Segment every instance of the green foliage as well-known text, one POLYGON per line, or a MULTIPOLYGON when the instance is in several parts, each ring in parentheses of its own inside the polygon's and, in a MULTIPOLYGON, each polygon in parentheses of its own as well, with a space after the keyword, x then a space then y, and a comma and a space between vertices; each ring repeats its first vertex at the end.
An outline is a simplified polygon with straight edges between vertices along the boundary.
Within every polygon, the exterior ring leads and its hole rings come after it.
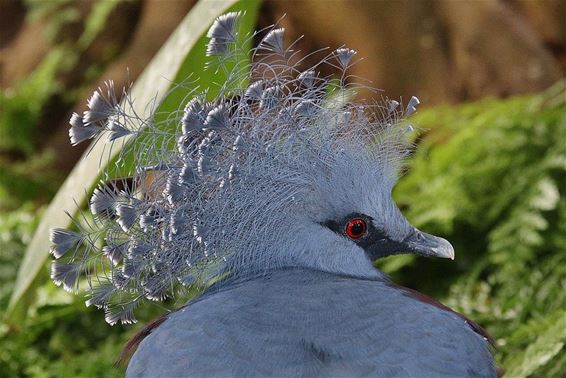
MULTIPOLYGON (((49 282, 39 288, 37 299, 30 307, 28 317, 21 320, 21 330, 18 331, 4 324, 0 326, 0 371, 2 377, 100 377, 123 377, 123 370, 113 366, 127 340, 143 326, 144 322, 155 317, 163 309, 149 308, 141 315, 142 322, 134 327, 108 326, 99 310, 85 307, 83 298, 64 292, 49 282)), ((16 277, 17 268, 22 258, 25 247, 31 239, 43 212, 36 209, 33 203, 27 202, 11 213, 0 212, 0 317, 7 306, 16 277)))
MULTIPOLYGON (((84 298, 63 291, 48 281, 38 288, 38 294, 35 301, 30 304, 27 318, 20 319, 20 330, 15 329, 6 324, 0 324, 0 371, 2 377, 119 377, 123 376, 123 369, 113 366, 126 342, 149 321, 163 313, 164 309, 160 306, 145 308, 139 313, 140 323, 132 327, 118 326, 111 327, 106 323, 100 310, 85 307, 84 298)), ((28 202, 11 212, 0 212, 0 318, 8 304, 16 277, 17 268, 21 261, 26 246, 30 241, 39 221, 43 215, 43 211, 37 211, 33 203, 28 202)))
POLYGON ((413 121, 428 132, 418 143, 418 148, 409 165, 409 171, 396 188, 395 196, 407 216, 416 226, 444 236, 456 246, 456 262, 448 264, 410 258, 394 267, 384 266, 398 278, 410 284, 419 285, 432 294, 445 297, 447 303, 483 324, 497 340, 499 361, 512 377, 541 376, 566 376, 566 361, 563 348, 566 338, 566 192, 566 83, 562 82, 541 95, 530 97, 518 97, 503 101, 491 100, 455 107, 441 107, 422 112, 413 121), (437 270, 431 274, 429 268, 437 270))
MULTIPOLYGON (((21 263, 11 300, 5 315, 5 320, 14 325, 21 324, 19 318, 25 316, 25 303, 33 300, 42 270, 48 257, 49 230, 56 227, 66 227, 69 223, 69 219, 61 210, 76 210, 76 204, 84 203, 87 193, 86 189, 95 185, 99 175, 107 166, 101 162, 109 163, 128 143, 128 138, 124 138, 122 144, 116 144, 110 149, 106 150, 106 143, 95 143, 89 150, 89 154, 76 165, 47 209, 44 217, 40 223, 21 263)), ((204 41, 201 37, 216 17, 239 2, 235 0, 225 0, 197 3, 140 76, 131 90, 131 97, 136 99, 131 110, 142 117, 151 117, 151 103, 160 104, 171 85, 170 81, 163 79, 175 77, 185 61, 191 61, 190 56, 196 46, 204 41)), ((253 5, 252 10, 257 8, 257 2, 242 2, 241 6, 253 5)), ((175 110, 181 105, 177 104, 175 110)))
MULTIPOLYGON (((456 261, 430 260, 407 255, 391 257, 379 263, 395 280, 433 295, 486 327, 496 340, 498 361, 507 371, 507 377, 566 377, 566 195, 566 116, 565 83, 560 83, 540 95, 486 101, 454 107, 444 106, 420 112, 413 122, 428 132, 417 142, 418 148, 394 193, 397 201, 413 224, 429 232, 444 236, 456 246, 456 261)), ((139 313, 140 323, 133 327, 108 326, 99 310, 84 307, 83 298, 66 293, 46 281, 47 265, 41 260, 36 271, 40 279, 33 300, 28 300, 27 316, 16 319, 19 330, 5 324, 0 326, 0 373, 7 377, 101 377, 123 376, 123 371, 112 366, 126 340, 149 320, 163 312, 163 308, 151 307, 139 313)), ((0 163, 0 317, 4 316, 16 279, 16 271, 44 213, 36 207, 51 197, 59 180, 48 171, 49 155, 34 152, 34 128, 48 99, 60 90, 56 79, 65 62, 72 65, 74 57, 54 48, 34 73, 10 92, 0 94, 0 150, 14 151, 26 157, 21 163, 0 163)), ((84 49, 100 30, 105 15, 115 6, 115 2, 99 2, 93 10, 80 41, 84 49)), ((168 78, 177 83, 203 64, 204 38, 195 43, 194 54, 184 54, 182 67, 168 78)), ((71 1, 47 2, 28 0, 28 4, 39 17, 60 6, 71 7, 71 1)), ((164 112, 175 111, 188 92, 180 85, 160 110, 164 112)), ((252 26, 258 2, 242 2, 238 4, 253 14, 244 28, 252 26)), ((66 10, 53 29, 74 19, 73 10, 66 10)), ((200 77, 203 87, 224 80, 216 75, 200 77)), ((97 179, 93 169, 85 180, 79 179, 81 192, 85 184, 97 179)), ((47 251, 45 240, 39 244, 43 258, 47 251)), ((47 223, 54 218, 48 212, 47 223)), ((57 210, 64 218, 61 205, 57 210)))
POLYGON ((27 8, 27 18, 32 21, 39 19, 47 20, 45 27, 45 33, 48 39, 51 41, 55 40, 61 29, 67 24, 77 22, 80 18, 80 12, 77 6, 73 2, 72 0, 52 0, 48 1, 40 0, 24 0, 24 3, 27 8))
POLYGON ((28 155, 33 152, 35 139, 33 134, 40 116, 42 108, 49 98, 59 91, 60 87, 56 80, 56 75, 66 60, 66 48, 57 48, 50 52, 31 75, 21 82, 14 88, 0 92, 0 102, 2 109, 0 113, 0 150, 13 150, 28 155))
POLYGON ((0 166, 4 166, 0 172, 0 211, 5 211, 17 209, 21 203, 29 199, 33 199, 41 203, 46 203, 54 195, 61 180, 61 176, 52 171, 51 164, 53 157, 53 152, 45 152, 32 156, 28 160, 6 163, 0 156, 0 166))
MULTIPOLYGON (((71 91, 65 91, 59 80, 60 75, 73 69, 76 65, 80 55, 100 33, 104 26, 104 17, 117 5, 117 1, 104 1, 93 4, 92 10, 85 18, 85 29, 77 43, 63 43, 52 47, 33 72, 10 88, 0 91, 0 163, 3 167, 0 171, 0 209, 14 209, 21 202, 27 199, 41 200, 43 204, 53 196, 62 179, 52 172, 49 165, 53 160, 53 153, 48 151, 37 153, 38 137, 42 134, 37 130, 45 108, 55 96, 60 96, 66 101, 74 101, 75 94, 71 91)), ((62 27, 70 23, 78 22, 80 18, 77 3, 67 0, 48 1, 26 0, 28 20, 45 19, 48 39, 53 41, 62 27)))
MULTIPOLYGON (((33 152, 35 139, 34 134, 37 130, 37 125, 43 109, 47 102, 56 94, 62 94, 62 87, 58 80, 60 74, 70 70, 77 64, 80 53, 86 49, 103 30, 106 16, 118 5, 118 1, 111 0, 94 3, 91 11, 84 20, 84 31, 75 43, 63 43, 52 47, 33 72, 26 78, 15 84, 14 88, 10 88, 0 93, 0 101, 2 112, 0 112, 0 150, 9 150, 28 155, 33 152)), ((46 30, 52 41, 63 26, 80 21, 80 16, 77 4, 69 0, 43 1, 39 0, 26 0, 29 20, 46 19, 46 30)), ((74 100, 73 97, 66 100, 74 100)))
POLYGON ((114 8, 119 4, 120 0, 108 0, 97 2, 92 5, 92 9, 85 21, 85 30, 78 41, 78 45, 85 50, 90 45, 103 29, 105 25, 105 21, 114 8))
POLYGON ((17 211, 9 212, 0 212, 0 308, 6 308, 16 275, 17 267, 20 261, 23 250, 23 246, 31 239, 39 218, 39 212, 35 212, 33 204, 28 202, 20 207, 17 211))

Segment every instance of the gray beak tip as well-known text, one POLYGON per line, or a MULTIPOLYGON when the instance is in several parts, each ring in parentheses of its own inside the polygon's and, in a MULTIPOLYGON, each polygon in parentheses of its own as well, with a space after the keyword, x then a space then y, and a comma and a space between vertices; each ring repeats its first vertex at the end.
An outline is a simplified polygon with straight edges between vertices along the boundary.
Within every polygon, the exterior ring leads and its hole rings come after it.
POLYGON ((427 256, 443 258, 447 258, 453 260, 455 259, 455 252, 453 247, 450 242, 442 238, 427 234, 416 229, 413 232, 405 241, 405 242, 411 252, 427 256))
POLYGON ((442 258, 447 258, 453 260, 455 259, 455 252, 453 247, 450 242, 445 239, 431 235, 426 234, 425 240, 426 239, 429 245, 431 245, 430 250, 432 256, 442 258))
POLYGON ((444 245, 440 247, 434 248, 432 249, 433 253, 433 257, 434 256, 442 258, 447 258, 453 260, 455 259, 455 254, 454 249, 450 243, 443 239, 446 243, 448 245, 444 245))

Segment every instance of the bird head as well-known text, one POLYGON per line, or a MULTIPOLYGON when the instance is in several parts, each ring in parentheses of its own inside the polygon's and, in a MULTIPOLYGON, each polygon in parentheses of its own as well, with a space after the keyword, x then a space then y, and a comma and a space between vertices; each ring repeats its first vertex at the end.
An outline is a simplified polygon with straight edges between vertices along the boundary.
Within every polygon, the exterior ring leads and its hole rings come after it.
POLYGON ((229 13, 217 19, 209 31, 208 57, 218 60, 208 69, 233 69, 212 99, 196 84, 180 117, 171 116, 161 123, 128 112, 129 97, 119 100, 112 83, 108 83, 106 92, 98 89, 88 101, 88 110, 71 118, 70 138, 73 145, 106 134, 110 143, 128 135, 134 140, 113 166, 125 169, 107 176, 128 179, 103 181, 90 198, 91 221, 76 222, 79 232, 60 229, 52 230, 52 280, 70 291, 76 289, 81 275, 85 272, 89 283, 89 304, 104 309, 109 324, 134 322, 133 310, 142 299, 161 300, 188 288, 227 276, 244 277, 280 268, 299 267, 364 277, 377 276, 371 261, 394 254, 407 253, 453 258, 455 252, 446 240, 415 230, 403 216, 391 198, 391 192, 410 146, 405 137, 412 130, 403 119, 415 111, 418 101, 414 96, 404 107, 398 102, 385 99, 380 103, 353 102, 352 93, 361 86, 352 83, 346 71, 354 62, 355 50, 340 48, 325 55, 314 66, 303 68, 296 62, 294 50, 285 47, 282 28, 271 28, 252 52, 239 49, 237 23, 240 13, 229 13), (323 77, 319 74, 321 65, 328 65, 339 71, 338 77, 323 77), (238 62, 252 56, 252 63, 244 69, 238 62))
MULTIPOLYGON (((399 253, 413 253, 431 257, 454 258, 454 249, 446 240, 423 232, 412 226, 401 213, 392 198, 391 193, 409 147, 404 135, 412 130, 400 126, 400 113, 389 119, 371 119, 369 114, 376 111, 375 105, 364 107, 357 105, 345 111, 322 107, 299 138, 289 141, 286 137, 273 148, 272 154, 254 163, 262 166, 251 171, 265 172, 270 184, 258 192, 253 184, 249 186, 251 192, 239 191, 242 196, 238 201, 245 202, 252 198, 253 205, 246 209, 253 209, 255 228, 250 222, 249 229, 255 229, 254 240, 240 250, 248 252, 260 248, 252 264, 246 259, 247 266, 264 267, 297 266, 362 277, 372 277, 379 274, 371 263, 377 259, 399 253), (324 121, 316 121, 318 116, 324 121)), ((389 102, 388 109, 398 106, 397 102, 389 102)), ((247 215, 241 214, 241 222, 245 222, 247 215)), ((246 240, 245 236, 238 235, 237 240, 246 240)), ((242 177, 244 186, 247 179, 242 177)), ((411 106, 416 104, 413 98, 411 106)))

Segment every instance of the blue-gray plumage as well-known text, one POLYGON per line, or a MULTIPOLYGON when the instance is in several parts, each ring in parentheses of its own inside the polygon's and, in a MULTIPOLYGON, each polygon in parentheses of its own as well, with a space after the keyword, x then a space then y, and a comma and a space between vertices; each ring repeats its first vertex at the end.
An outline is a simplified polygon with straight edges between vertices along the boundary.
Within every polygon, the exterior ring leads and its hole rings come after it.
POLYGON ((419 231, 404 218, 390 196, 409 147, 405 135, 413 129, 403 124, 403 118, 414 112, 419 101, 413 96, 403 111, 396 100, 373 105, 349 101, 355 88, 347 72, 356 53, 349 48, 339 48, 308 69, 300 67, 291 48, 285 48, 283 28, 272 28, 249 54, 238 43, 237 12, 219 17, 210 29, 207 55, 219 59, 207 66, 229 72, 228 80, 209 92, 196 86, 187 96, 182 117, 175 112, 162 123, 130 113, 129 97, 119 102, 112 83, 108 83, 106 96, 100 88, 93 94, 83 115, 72 115, 70 135, 73 144, 107 133, 109 143, 129 135, 135 141, 113 166, 118 170, 106 177, 129 177, 120 183, 109 179, 94 191, 89 206, 92 217, 75 221, 79 232, 57 229, 51 234, 53 256, 52 279, 67 290, 77 290, 83 272, 89 281, 88 304, 104 310, 108 324, 135 322, 134 309, 145 300, 158 301, 213 282, 218 283, 183 308, 151 324, 127 345, 130 351, 142 340, 128 367, 128 377, 286 376, 487 377, 495 375, 489 344, 480 327, 442 305, 392 283, 372 265, 378 258, 403 253, 454 259, 454 250, 447 240, 419 231), (323 64, 339 70, 339 80, 321 76, 319 69, 323 64))
POLYGON ((140 344, 128 367, 126 377, 180 377, 184 376, 213 377, 275 376, 282 377, 346 376, 403 377, 494 377, 495 372, 487 341, 472 329, 463 318, 456 314, 417 300, 393 285, 384 276, 362 279, 304 269, 290 269, 276 271, 257 278, 213 288, 181 310, 173 313, 140 344))

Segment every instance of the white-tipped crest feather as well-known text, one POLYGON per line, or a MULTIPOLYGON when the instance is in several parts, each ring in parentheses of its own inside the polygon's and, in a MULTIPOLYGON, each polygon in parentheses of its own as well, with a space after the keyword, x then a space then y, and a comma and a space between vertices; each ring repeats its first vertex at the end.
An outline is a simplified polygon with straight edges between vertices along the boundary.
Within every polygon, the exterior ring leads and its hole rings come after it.
MULTIPOLYGON (((258 47, 250 52, 255 59, 247 71, 238 66, 231 76, 232 83, 250 83, 238 88, 222 86, 219 95, 210 102, 203 101, 207 94, 193 93, 185 107, 183 116, 169 117, 163 124, 143 119, 144 130, 133 128, 135 115, 129 115, 116 99, 113 84, 108 84, 107 97, 97 90, 88 102, 89 110, 82 117, 75 113, 71 119, 71 142, 75 144, 103 133, 110 133, 109 140, 114 141, 126 135, 137 136, 130 148, 125 149, 116 167, 125 169, 112 177, 132 177, 118 182, 102 182, 90 199, 90 210, 93 220, 79 227, 89 238, 56 230, 52 235, 55 256, 67 261, 53 263, 52 280, 70 290, 76 286, 81 267, 97 267, 86 270, 90 288, 88 304, 103 308, 109 324, 135 322, 134 309, 142 299, 161 300, 191 285, 208 282, 215 277, 244 275, 279 267, 305 264, 352 273, 328 256, 313 255, 309 249, 331 246, 333 241, 308 240, 310 235, 320 231, 323 220, 366 206, 389 212, 379 200, 389 196, 401 162, 409 149, 398 126, 402 115, 395 100, 382 105, 351 102, 348 98, 329 106, 328 93, 345 94, 353 83, 319 77, 318 66, 325 64, 334 67, 337 58, 343 72, 350 64, 355 51, 342 47, 312 67, 301 68, 281 61, 289 51, 284 48, 282 27, 270 30, 258 47), (88 244, 84 253, 64 254, 79 242, 97 238, 103 242, 88 244), (278 67, 271 70, 265 49, 278 56, 278 67), (134 168, 128 170, 127 157, 134 158, 134 168)), ((208 55, 225 54, 227 44, 236 43, 238 13, 231 13, 218 19, 210 29, 208 55)), ((413 112, 419 100, 412 98, 407 107, 407 113, 413 112)), ((355 268, 357 256, 344 256, 355 268)), ((234 53, 231 58, 237 60, 243 56, 234 53)))

